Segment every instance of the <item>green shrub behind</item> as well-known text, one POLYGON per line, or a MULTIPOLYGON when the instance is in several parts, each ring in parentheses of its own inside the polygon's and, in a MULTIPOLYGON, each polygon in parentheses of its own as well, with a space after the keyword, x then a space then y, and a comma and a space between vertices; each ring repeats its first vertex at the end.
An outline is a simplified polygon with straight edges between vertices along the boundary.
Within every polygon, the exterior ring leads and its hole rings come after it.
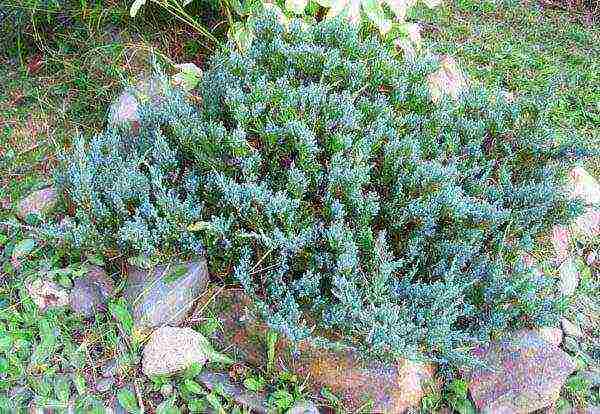
POLYGON ((342 344, 365 350, 368 357, 428 357, 456 366, 466 362, 466 345, 520 326, 545 325, 558 321, 557 292, 551 279, 528 272, 518 259, 522 251, 532 250, 537 237, 556 223, 568 221, 579 209, 560 189, 562 178, 556 160, 573 156, 573 150, 556 146, 557 139, 539 107, 531 102, 508 102, 500 95, 474 86, 457 102, 431 103, 426 76, 437 68, 435 60, 426 56, 413 61, 400 61, 375 38, 363 38, 343 22, 329 21, 305 28, 293 22, 287 30, 270 15, 255 21, 256 40, 244 55, 229 47, 214 57, 196 92, 202 98, 198 108, 174 90, 159 105, 144 105, 137 137, 123 128, 109 128, 86 145, 80 139, 56 180, 77 211, 60 236, 80 248, 147 256, 193 256, 207 252, 214 277, 238 281, 253 298, 270 325, 296 340, 309 337, 323 345, 342 344))

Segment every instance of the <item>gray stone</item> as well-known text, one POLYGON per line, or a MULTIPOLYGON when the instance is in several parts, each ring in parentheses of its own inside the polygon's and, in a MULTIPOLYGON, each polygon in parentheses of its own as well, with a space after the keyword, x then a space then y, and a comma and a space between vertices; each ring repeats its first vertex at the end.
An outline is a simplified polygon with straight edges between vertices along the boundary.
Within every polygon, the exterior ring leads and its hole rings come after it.
POLYGON ((209 390, 218 389, 240 404, 251 409, 255 413, 263 414, 268 412, 268 407, 266 401, 267 396, 266 393, 260 392, 250 392, 244 388, 231 382, 226 374, 205 370, 197 377, 209 390))
POLYGON ((315 404, 309 401, 301 401, 297 403, 291 408, 290 408, 287 414, 319 414, 319 410, 315 404))
POLYGON ((566 379, 575 369, 575 362, 558 347, 545 341, 536 332, 524 330, 474 350, 473 355, 481 360, 485 367, 475 369, 467 374, 470 381, 469 389, 478 413, 530 413, 551 405, 558 399, 560 391, 566 379))
POLYGON ((593 369, 587 370, 581 373, 581 376, 588 380, 590 383, 592 387, 600 387, 600 368, 596 368, 598 369, 593 369))
POLYGON ((193 363, 204 365, 207 359, 205 352, 202 347, 202 337, 199 333, 190 328, 162 327, 154 331, 144 348, 142 362, 142 370, 146 376, 168 374, 172 374, 186 369, 193 363))
POLYGON ((48 187, 33 192, 19 202, 16 213, 20 219, 25 220, 30 215, 34 215, 43 217, 49 213, 53 209, 57 202, 57 194, 53 187, 48 187))
POLYGON ((133 267, 127 267, 127 278, 128 286, 124 294, 126 301, 131 304, 133 319, 138 328, 150 328, 168 325, 176 326, 183 320, 197 298, 206 288, 209 278, 206 260, 202 259, 201 261, 165 266, 157 266, 149 271, 133 267))
POLYGON ((99 379, 96 383, 95 388, 98 392, 103 393, 111 389, 115 383, 115 379, 111 377, 109 378, 103 378, 99 379))
POLYGON ((559 346, 562 341, 563 336, 563 332, 561 328, 555 327, 544 327, 539 329, 538 327, 537 332, 540 336, 542 338, 548 342, 559 346))
POLYGON ((119 125, 136 122, 139 122, 139 104, 137 99, 133 93, 125 90, 112 105, 110 109, 109 119, 109 123, 113 125, 119 125))
POLYGON ((109 125, 118 125, 132 127, 139 126, 140 118, 140 106, 149 103, 155 105, 159 104, 162 100, 164 95, 164 82, 160 79, 154 78, 140 80, 136 85, 125 90, 119 96, 112 104, 109 111, 109 125))
POLYGON ((98 308, 107 302, 114 292, 114 283, 102 268, 93 265, 84 276, 75 280, 73 289, 71 291, 69 299, 70 305, 75 312, 87 317, 91 317, 98 308))
POLYGON ((567 335, 574 337, 579 337, 583 336, 583 333, 580 327, 566 318, 562 318, 561 320, 561 324, 563 332, 567 335))
POLYGON ((559 270, 560 281, 559 288, 560 292, 564 295, 570 296, 574 294, 576 290, 579 283, 579 273, 575 262, 572 257, 569 257, 560 265, 559 270))
POLYGON ((106 378, 113 377, 116 375, 117 368, 118 364, 116 360, 113 358, 108 361, 101 366, 101 375, 106 378))
POLYGON ((172 393, 173 391, 173 387, 171 383, 166 383, 162 385, 160 389, 160 393, 165 397, 169 397, 172 393))

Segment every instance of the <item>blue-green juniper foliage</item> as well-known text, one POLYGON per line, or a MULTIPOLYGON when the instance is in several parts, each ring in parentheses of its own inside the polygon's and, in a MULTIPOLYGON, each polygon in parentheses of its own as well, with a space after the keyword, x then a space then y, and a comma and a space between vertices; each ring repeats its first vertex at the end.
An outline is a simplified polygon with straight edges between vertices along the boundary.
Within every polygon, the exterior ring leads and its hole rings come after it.
POLYGON ((472 86, 457 102, 447 99, 434 106, 429 93, 426 77, 438 67, 432 56, 403 61, 375 37, 366 38, 342 21, 326 21, 307 28, 295 21, 285 28, 270 15, 254 21, 255 39, 245 54, 230 46, 214 56, 191 100, 177 91, 168 91, 162 101, 142 105, 138 128, 111 127, 88 142, 77 141, 56 181, 75 211, 70 224, 62 227, 61 237, 71 245, 111 255, 189 257, 207 253, 214 279, 242 284, 272 327, 297 340, 309 337, 322 344, 342 344, 367 351, 368 357, 429 357, 452 366, 464 364, 469 344, 519 327, 552 324, 558 319, 560 304, 553 279, 528 272, 518 259, 552 225, 570 220, 580 209, 561 189, 563 178, 556 164, 571 158, 573 151, 560 145, 542 110, 533 102, 509 102, 499 93, 472 86))

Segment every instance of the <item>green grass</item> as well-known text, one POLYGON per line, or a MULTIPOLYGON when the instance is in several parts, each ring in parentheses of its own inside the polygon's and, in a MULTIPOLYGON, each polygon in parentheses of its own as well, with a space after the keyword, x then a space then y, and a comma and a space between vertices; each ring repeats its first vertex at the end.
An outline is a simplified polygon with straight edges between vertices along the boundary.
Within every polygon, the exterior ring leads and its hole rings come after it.
MULTIPOLYGON (((600 26, 585 27, 573 16, 563 11, 541 8, 537 2, 529 1, 499 0, 495 1, 457 0, 442 8, 416 15, 424 24, 424 33, 432 50, 438 53, 455 56, 473 81, 504 89, 518 96, 527 96, 545 101, 555 122, 567 138, 579 133, 591 147, 600 150, 600 26)), ((600 158, 595 158, 586 165, 596 177, 600 177, 600 158)))
MULTIPOLYGON (((130 20, 125 2, 105 1, 105 8, 93 2, 66 1, 68 8, 59 11, 71 22, 67 26, 53 25, 59 14, 38 12, 33 26, 27 14, 21 17, 18 29, 3 27, 0 31, 0 147, 0 331, 0 412, 26 406, 31 401, 51 403, 59 407, 71 402, 87 409, 121 399, 137 406, 137 392, 150 407, 167 400, 176 405, 221 406, 227 413, 237 409, 228 397, 196 388, 186 374, 149 381, 139 372, 139 350, 129 346, 120 321, 105 311, 86 321, 63 310, 52 310, 42 315, 30 299, 25 287, 31 279, 52 272, 56 281, 69 286, 87 259, 37 241, 36 247, 17 262, 11 258, 15 244, 33 235, 14 219, 13 205, 24 195, 48 181, 58 152, 69 145, 75 134, 91 134, 102 129, 110 102, 123 86, 148 74, 152 50, 178 62, 193 61, 202 66, 209 46, 199 35, 159 14, 147 12, 145 18, 130 20), (118 366, 114 385, 104 392, 94 390, 108 361, 115 359, 118 366)), ((586 27, 564 12, 540 9, 537 3, 459 0, 437 11, 421 11, 416 16, 424 23, 426 40, 434 51, 456 56, 473 81, 501 87, 516 94, 545 99, 557 124, 567 137, 580 133, 594 149, 600 147, 600 27, 586 27)), ((265 383, 273 404, 285 404, 289 397, 301 399, 300 380, 264 368, 262 372, 248 371, 243 379, 251 389, 265 383)), ((569 311, 574 318, 581 314, 592 324, 599 321, 586 313, 600 307, 597 297, 600 282, 598 270, 581 263, 582 281, 576 301, 569 311)), ((565 387, 561 404, 582 405, 589 403, 600 405, 600 391, 576 376, 565 387)), ((439 391, 423 402, 427 407, 469 405, 460 383, 451 383, 447 390, 439 391)), ((600 349, 588 337, 574 353, 583 369, 600 365, 600 349)), ((596 158, 587 165, 600 178, 600 163, 596 158)), ((600 246, 598 240, 577 247, 587 252, 600 246)), ((583 326, 589 333, 600 335, 597 326, 583 326)), ((213 27, 220 18, 213 15, 213 27)))

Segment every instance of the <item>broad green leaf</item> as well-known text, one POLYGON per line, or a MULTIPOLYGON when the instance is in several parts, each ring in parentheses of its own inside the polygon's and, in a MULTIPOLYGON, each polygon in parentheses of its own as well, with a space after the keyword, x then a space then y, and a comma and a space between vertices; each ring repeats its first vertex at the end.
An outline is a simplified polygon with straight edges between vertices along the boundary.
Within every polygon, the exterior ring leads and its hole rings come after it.
POLYGON ((172 77, 172 83, 176 86, 181 86, 185 91, 189 91, 195 88, 199 82, 202 75, 201 69, 197 67, 194 63, 185 63, 176 65, 174 67, 180 71, 172 77))
POLYGON ((213 409, 219 414, 227 414, 227 413, 222 405, 219 397, 215 394, 211 393, 206 396, 206 399, 213 409))
POLYGON ((128 335, 132 335, 133 327, 133 319, 129 311, 125 305, 121 302, 111 302, 109 305, 109 309, 114 318, 120 323, 122 327, 128 335))
POLYGON ((164 277, 164 281, 169 284, 174 282, 176 281, 185 275, 188 271, 188 270, 187 266, 183 265, 177 265, 168 269, 169 273, 164 277))
POLYGON ((203 367, 203 365, 197 362, 193 362, 185 369, 182 375, 185 378, 191 378, 189 379, 196 377, 202 371, 203 367))
POLYGON ((267 333, 267 371, 270 372, 273 370, 275 358, 275 353, 278 336, 277 332, 270 329, 267 333))
POLYGON ((199 337, 200 345, 204 353, 209 361, 215 363, 219 363, 227 365, 231 365, 235 362, 229 357, 214 350, 207 338, 200 334, 199 337))
POLYGON ((362 0, 362 4, 363 10, 367 16, 375 25, 379 30, 382 35, 384 35, 389 32, 392 27, 392 22, 387 18, 383 9, 380 3, 376 0, 362 0))
POLYGON ((61 376, 54 379, 54 392, 57 399, 63 402, 68 401, 71 395, 70 388, 70 382, 64 377, 61 376))
POLYGON ((296 14, 300 15, 304 14, 305 9, 308 3, 308 0, 286 0, 285 5, 286 9, 296 14))
POLYGON ((266 381, 260 376, 256 377, 247 377, 244 381, 244 386, 249 390, 255 392, 261 391, 265 387, 266 383, 266 381))
POLYGON ((236 22, 232 25, 231 25, 228 31, 228 37, 234 41, 240 51, 244 51, 248 49, 252 43, 254 36, 253 32, 245 25, 241 22, 236 22))
POLYGON ((35 248, 36 244, 35 240, 28 238, 29 239, 24 239, 17 243, 14 248, 12 254, 13 259, 18 259, 27 256, 35 248))
POLYGON ((146 0, 135 0, 130 9, 130 15, 132 18, 136 16, 138 12, 142 5, 146 4, 146 0))
POLYGON ((205 392, 203 388, 197 382, 189 378, 184 380, 184 384, 188 392, 192 393, 193 394, 204 394, 205 392))
POLYGON ((188 408, 190 412, 197 413, 203 413, 207 412, 207 405, 206 400, 202 399, 196 399, 198 398, 188 401, 188 408))
POLYGON ((281 389, 272 393, 270 399, 276 407, 282 409, 286 409, 292 406, 294 402, 294 397, 287 390, 281 389))
POLYGON ((72 378, 75 387, 79 395, 84 395, 87 393, 87 389, 84 378, 81 374, 78 373, 74 374, 73 379, 72 378))
POLYGON ((126 388, 122 388, 124 389, 119 390, 117 394, 117 398, 122 407, 129 413, 135 414, 140 413, 140 409, 138 405, 137 400, 133 392, 126 388))

